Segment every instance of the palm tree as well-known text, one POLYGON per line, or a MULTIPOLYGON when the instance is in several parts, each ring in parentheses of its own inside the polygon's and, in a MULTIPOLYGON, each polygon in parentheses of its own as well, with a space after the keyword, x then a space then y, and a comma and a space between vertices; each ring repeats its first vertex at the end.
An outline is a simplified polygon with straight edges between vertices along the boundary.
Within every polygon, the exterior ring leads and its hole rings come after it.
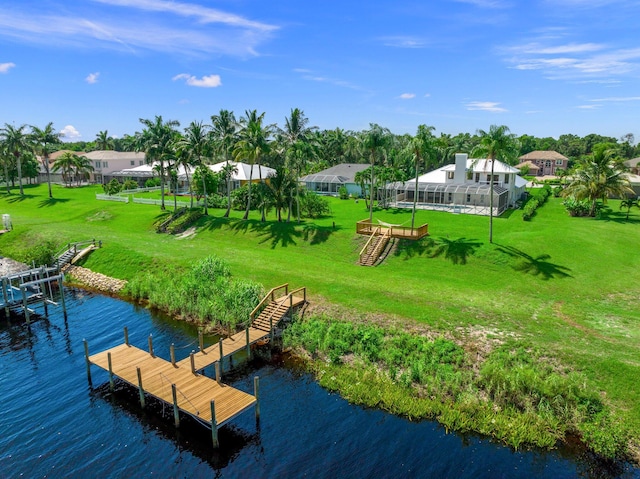
POLYGON ((476 157, 483 156, 491 161, 489 210, 490 210, 489 243, 493 243, 493 223, 494 183, 494 172, 495 160, 501 158, 504 160, 516 154, 516 138, 514 134, 511 134, 509 128, 506 126, 491 125, 489 131, 480 130, 476 131, 480 138, 480 144, 473 149, 473 155, 476 157))
POLYGON ((420 163, 424 160, 426 160, 428 164, 433 162, 435 154, 435 139, 433 135, 434 126, 419 125, 416 136, 411 139, 410 146, 415 162, 415 188, 414 193, 411 223, 412 232, 415 225, 415 218, 418 196, 418 183, 420 163))
MULTIPOLYGON (((184 131, 184 136, 178 143, 179 149, 185 151, 186 155, 178 160, 178 164, 180 164, 184 167, 188 185, 190 189, 189 182, 188 171, 190 166, 203 166, 205 154, 208 144, 209 137, 208 134, 210 127, 200 122, 192 121, 188 127, 184 131)), ((207 195, 205 177, 203 174, 204 210, 204 214, 208 215, 207 195)), ((191 207, 193 207, 193 195, 191 195, 191 207)))
POLYGON ((79 157, 74 153, 70 151, 67 151, 57 158, 53 164, 53 172, 62 171, 62 175, 65 183, 69 182, 69 186, 71 186, 75 170, 79 157))
POLYGON ((109 135, 107 129, 96 134, 95 144, 96 150, 110 150, 114 149, 115 145, 114 139, 109 135))
POLYGON ((25 152, 32 150, 32 147, 29 136, 24 131, 27 125, 22 125, 17 128, 5 122, 5 127, 0 130, 0 138, 4 143, 9 154, 13 155, 17 165, 17 171, 19 184, 20 196, 24 195, 22 182, 21 157, 25 152))
POLYGON ((370 124, 370 129, 364 132, 363 142, 363 146, 369 153, 369 157, 371 168, 370 174, 371 176, 370 185, 369 222, 373 222, 373 212, 374 194, 376 190, 374 180, 376 159, 380 156, 384 156, 390 140, 390 131, 376 124, 370 124))
POLYGON ((0 141, 0 160, 2 161, 4 173, 4 180, 7 192, 7 194, 10 194, 10 187, 9 180, 8 165, 11 160, 11 155, 5 145, 3 141, 0 141))
POLYGON ((37 146, 37 150, 41 157, 41 161, 47 175, 48 190, 49 198, 53 198, 52 192, 49 157, 51 146, 59 143, 62 134, 55 131, 53 127, 53 123, 50 122, 42 129, 31 125, 31 135, 32 139, 37 146))
POLYGON ((629 216, 631 208, 634 207, 640 208, 640 203, 638 199, 639 198, 626 198, 621 201, 620 205, 620 209, 625 208, 627 208, 626 219, 627 221, 629 218, 629 216))
MULTIPOLYGON (((240 139, 236 144, 234 150, 234 155, 237 160, 246 160, 250 165, 250 174, 248 186, 248 198, 246 210, 243 219, 247 219, 249 214, 251 199, 251 193, 253 169, 253 165, 257 163, 260 177, 260 183, 262 183, 262 176, 260 167, 262 156, 269 152, 270 147, 268 139, 271 132, 271 127, 262 125, 265 113, 258 115, 256 110, 245 112, 245 116, 241 121, 243 127, 240 133, 240 139)), ((266 220, 263 202, 261 202, 261 222, 266 220)))
POLYGON ((227 209, 223 217, 229 217, 231 206, 231 183, 233 172, 238 170, 230 164, 232 148, 237 138, 237 132, 238 124, 233 112, 221 108, 219 114, 211 117, 212 122, 211 137, 216 150, 223 155, 226 165, 224 169, 225 173, 227 196, 227 209))
MULTIPOLYGON (((285 156, 285 163, 294 178, 294 182, 290 186, 295 193, 297 209, 297 222, 300 223, 300 212, 299 189, 297 186, 298 179, 304 166, 305 160, 312 154, 311 135, 318 127, 308 127, 309 119, 305 117, 304 112, 298 108, 293 108, 289 117, 285 117, 285 128, 279 131, 284 139, 286 151, 285 156)), ((289 210, 289 217, 291 212, 291 207, 289 210)))
POLYGON ((616 152, 612 144, 606 143, 595 144, 591 155, 580 160, 577 165, 569 185, 563 191, 563 196, 572 196, 578 200, 587 199, 591 202, 589 213, 593 218, 596 214, 598 199, 605 203, 608 197, 615 196, 624 198, 629 194, 634 194, 624 170, 618 166, 619 162, 616 161, 616 152))
POLYGON ((174 140, 174 136, 178 132, 174 129, 179 126, 179 122, 174 120, 163 121, 162 116, 156 115, 154 120, 140 118, 139 121, 146 127, 138 136, 138 140, 136 144, 136 150, 145 152, 147 163, 151 164, 156 163, 155 167, 159 173, 161 185, 161 209, 165 210, 165 203, 164 199, 166 172, 165 162, 166 158, 166 154, 170 149, 174 140))
POLYGON ((84 156, 74 155, 74 167, 77 184, 79 185, 83 177, 87 177, 90 172, 94 170, 90 160, 84 156))
POLYGON ((275 174, 270 176, 267 188, 269 195, 269 205, 274 207, 276 209, 277 221, 281 223, 282 219, 281 212, 283 208, 286 208, 288 203, 290 203, 289 199, 296 183, 296 180, 289 175, 283 167, 277 167, 275 174))

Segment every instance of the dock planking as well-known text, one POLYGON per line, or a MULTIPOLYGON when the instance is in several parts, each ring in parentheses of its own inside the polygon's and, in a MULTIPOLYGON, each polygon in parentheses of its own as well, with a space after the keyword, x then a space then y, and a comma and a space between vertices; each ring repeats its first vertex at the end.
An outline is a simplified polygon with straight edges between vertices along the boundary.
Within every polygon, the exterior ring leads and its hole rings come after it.
POLYGON ((210 402, 215 400, 216 423, 219 427, 256 404, 256 397, 252 395, 191 371, 190 365, 174 366, 170 362, 158 357, 154 357, 150 353, 130 345, 122 344, 89 357, 89 362, 109 372, 109 354, 111 354, 111 373, 134 387, 138 387, 138 369, 140 370, 144 392, 166 403, 173 404, 172 384, 175 384, 177 391, 177 401, 179 409, 193 417, 212 425, 210 402))

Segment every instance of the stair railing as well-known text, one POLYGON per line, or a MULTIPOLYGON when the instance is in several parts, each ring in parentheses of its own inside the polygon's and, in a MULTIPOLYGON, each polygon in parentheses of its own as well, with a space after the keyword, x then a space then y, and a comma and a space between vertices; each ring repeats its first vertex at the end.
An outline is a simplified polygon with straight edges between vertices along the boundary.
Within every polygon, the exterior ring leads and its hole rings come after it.
POLYGON ((365 255, 368 248, 372 241, 376 236, 380 234, 381 228, 380 226, 377 226, 373 231, 367 242, 360 252, 359 255, 359 261, 362 262, 363 258, 364 254, 365 255))

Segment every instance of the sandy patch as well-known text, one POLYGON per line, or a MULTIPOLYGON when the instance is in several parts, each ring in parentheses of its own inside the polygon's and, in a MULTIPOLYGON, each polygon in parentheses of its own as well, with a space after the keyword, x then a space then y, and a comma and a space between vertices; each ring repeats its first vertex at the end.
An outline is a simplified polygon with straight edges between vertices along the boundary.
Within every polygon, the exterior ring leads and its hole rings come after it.
POLYGON ((176 236, 177 239, 185 239, 196 235, 196 228, 194 227, 190 227, 182 233, 176 236))

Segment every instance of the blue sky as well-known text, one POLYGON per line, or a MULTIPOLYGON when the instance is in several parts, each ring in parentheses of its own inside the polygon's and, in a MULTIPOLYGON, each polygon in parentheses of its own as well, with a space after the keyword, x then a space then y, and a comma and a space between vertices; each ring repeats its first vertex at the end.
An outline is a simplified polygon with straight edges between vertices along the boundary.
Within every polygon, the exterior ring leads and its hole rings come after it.
POLYGON ((157 116, 180 121, 183 128, 192 120, 210 122, 210 116, 225 108, 240 116, 249 108, 266 113, 266 122, 282 125, 291 108, 298 107, 321 129, 363 130, 375 122, 397 133, 415 133, 418 124, 433 125, 438 133, 474 132, 494 124, 508 125, 513 133, 556 137, 567 132, 583 136, 592 132, 617 137, 631 132, 640 140, 640 3, 636 0, 498 0, 362 1, 224 0, 0 0, 0 123, 45 125, 50 121, 71 140, 93 140, 100 129, 118 137, 142 129, 138 119, 157 116))

